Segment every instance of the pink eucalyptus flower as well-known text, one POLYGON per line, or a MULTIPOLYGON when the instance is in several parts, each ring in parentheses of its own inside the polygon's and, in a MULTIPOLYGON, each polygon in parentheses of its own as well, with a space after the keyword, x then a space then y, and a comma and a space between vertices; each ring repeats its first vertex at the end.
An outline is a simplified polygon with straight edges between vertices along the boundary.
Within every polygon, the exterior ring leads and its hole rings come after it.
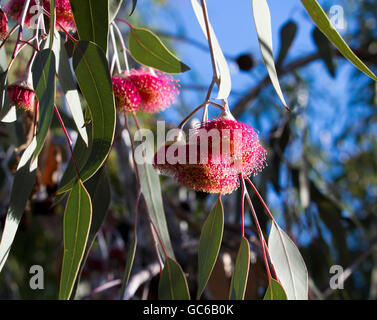
POLYGON ((124 113, 129 112, 133 112, 138 110, 141 100, 139 93, 135 85, 129 80, 125 78, 121 77, 112 77, 113 87, 116 105, 117 110, 124 113))
POLYGON ((8 86, 7 91, 8 99, 12 106, 13 105, 14 105, 18 108, 22 109, 26 111, 32 111, 34 107, 35 96, 35 92, 28 87, 24 86, 20 84, 15 83, 8 86))
POLYGON ((132 81, 138 89, 141 99, 140 110, 150 113, 160 112, 167 108, 176 101, 176 97, 179 93, 177 80, 174 79, 169 75, 156 70, 152 73, 141 67, 140 70, 132 69, 127 78, 132 81))
POLYGON ((187 144, 176 146, 173 152, 174 158, 177 162, 171 163, 171 154, 169 158, 169 150, 172 146, 166 145, 159 149, 154 158, 154 167, 162 173, 173 177, 181 184, 186 187, 197 191, 209 193, 217 193, 226 194, 231 193, 239 187, 239 179, 238 175, 232 168, 230 163, 223 157, 219 155, 212 156, 211 152, 207 153, 206 161, 201 162, 203 154, 200 153, 200 145, 192 146, 187 144), (196 148, 197 152, 195 161, 190 161, 190 152, 196 148), (166 161, 158 162, 158 161, 159 153, 161 158, 166 161), (183 148, 183 157, 179 155, 183 148), (165 157, 161 157, 161 152, 164 156, 165 157))
POLYGON ((9 31, 8 30, 8 20, 6 14, 0 8, 0 39, 4 40, 7 36, 9 31))
MULTIPOLYGON (((25 2, 25 0, 11 0, 3 5, 3 9, 9 17, 18 22, 21 16, 25 2)), ((36 5, 36 4, 35 0, 31 0, 30 3, 25 19, 24 24, 25 22, 26 27, 31 27, 31 24, 32 16, 38 12, 34 12, 34 14, 30 14, 30 8, 31 8, 36 5)))
MULTIPOLYGON (((59 24, 66 30, 75 32, 76 28, 69 0, 56 0, 56 27, 59 31, 61 28, 59 24)), ((19 21, 26 0, 12 0, 6 3, 5 3, 3 7, 8 16, 14 20, 19 21)), ((25 19, 25 23, 26 27, 36 27, 31 25, 35 20, 33 22, 32 17, 39 13, 39 11, 32 7, 36 5, 36 0, 31 0, 25 19)), ((50 0, 41 0, 40 2, 45 10, 50 13, 50 0)))
POLYGON ((30 69, 27 69, 19 79, 13 83, 8 86, 7 90, 7 94, 8 100, 10 104, 15 106, 26 111, 34 111, 35 100, 36 101, 30 69))
MULTIPOLYGON (((71 7, 69 0, 56 0, 56 27, 57 29, 61 29, 61 25, 66 31, 70 31, 74 32, 76 31, 76 27, 71 7)), ((50 0, 45 0, 43 5, 48 12, 50 12, 50 0)))
MULTIPOLYGON (((240 121, 221 118, 202 123, 197 131, 198 138, 204 133, 207 137, 210 130, 216 130, 220 137, 219 141, 216 141, 215 150, 217 149, 221 155, 227 158, 236 172, 248 176, 252 174, 256 174, 264 168, 266 161, 266 150, 260 145, 257 132, 251 127, 240 121)), ((210 150, 212 147, 212 140, 209 140, 208 147, 210 150)))

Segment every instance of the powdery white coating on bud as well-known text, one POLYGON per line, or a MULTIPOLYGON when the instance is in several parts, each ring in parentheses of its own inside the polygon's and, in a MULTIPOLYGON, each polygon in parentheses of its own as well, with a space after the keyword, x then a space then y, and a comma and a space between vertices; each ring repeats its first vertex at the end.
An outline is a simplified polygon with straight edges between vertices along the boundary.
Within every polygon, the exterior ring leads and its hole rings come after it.
MULTIPOLYGON (((266 161, 266 150, 260 145, 257 132, 250 126, 240 121, 231 120, 222 118, 218 118, 201 124, 199 128, 208 132, 214 129, 219 132, 221 142, 215 147, 220 148, 220 154, 228 159, 231 164, 233 169, 238 173, 241 173, 245 176, 255 175, 265 167, 266 161)), ((211 139, 209 142, 209 151, 212 148, 211 139)), ((198 135, 200 136, 200 130, 198 130, 198 135)))
POLYGON ((156 70, 154 71, 155 75, 142 67, 138 70, 132 69, 129 73, 128 78, 134 83, 138 90, 141 98, 140 110, 150 113, 160 112, 167 108, 176 101, 176 97, 179 93, 178 88, 178 82, 169 75, 156 70))
POLYGON ((8 29, 8 20, 6 14, 0 8, 0 39, 2 39, 2 40, 6 38, 8 34, 9 30, 8 29))
MULTIPOLYGON (((56 0, 56 27, 59 31, 61 29, 58 23, 64 28, 68 31, 76 32, 76 28, 69 0, 56 0)), ((19 21, 25 2, 25 0, 12 0, 6 3, 5 3, 3 7, 8 16, 14 20, 19 21)), ((25 19, 25 23, 26 27, 36 27, 31 25, 32 21, 32 16, 38 14, 39 10, 33 11, 32 10, 33 14, 30 13, 31 8, 36 5, 36 0, 31 0, 25 19)), ((41 0, 40 2, 45 10, 50 13, 50 0, 41 0)))
POLYGON ((35 96, 35 92, 29 88, 26 87, 21 85, 15 84, 11 84, 13 85, 8 86, 7 91, 8 101, 9 99, 10 104, 15 106, 26 111, 32 111, 34 107, 35 96))
POLYGON ((125 78, 119 77, 112 77, 113 88, 117 110, 124 113, 129 112, 137 111, 141 102, 141 98, 137 89, 135 85, 129 80, 125 78))

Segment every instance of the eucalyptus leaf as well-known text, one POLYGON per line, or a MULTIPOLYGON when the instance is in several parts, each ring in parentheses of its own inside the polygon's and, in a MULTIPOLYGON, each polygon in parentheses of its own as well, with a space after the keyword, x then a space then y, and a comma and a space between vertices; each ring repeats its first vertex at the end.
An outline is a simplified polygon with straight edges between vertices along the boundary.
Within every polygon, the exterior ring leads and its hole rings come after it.
POLYGON ((280 31, 280 48, 278 56, 276 63, 277 67, 281 66, 287 56, 288 53, 292 45, 297 33, 298 27, 295 21, 291 20, 287 21, 282 27, 280 31))
MULTIPOLYGON (((115 128, 115 105, 110 74, 106 58, 101 48, 92 42, 84 41, 79 41, 75 48, 73 58, 73 65, 78 84, 87 102, 90 113, 92 132, 88 147, 80 157, 82 159, 78 165, 80 172, 80 177, 84 182, 93 176, 100 168, 103 164, 110 150, 114 138, 115 128)), ((76 174, 72 172, 65 177, 66 184, 62 182, 58 194, 70 190, 77 180, 76 174)), ((80 155, 75 153, 76 157, 80 155)))
POLYGON ((55 56, 52 50, 48 49, 38 52, 34 60, 32 68, 33 86, 39 103, 38 112, 39 116, 38 123, 37 145, 34 156, 35 160, 43 148, 48 131, 50 127, 53 115, 55 95, 56 86, 55 75, 55 56))
POLYGON ((37 144, 36 138, 33 138, 30 144, 24 152, 18 165, 11 192, 9 205, 0 244, 0 272, 3 268, 8 256, 20 222, 24 212, 27 201, 32 191, 32 189, 35 183, 36 173, 36 166, 31 166, 32 161, 32 157, 35 151, 37 144))
POLYGON ((203 225, 199 243, 198 258, 198 284, 197 299, 199 299, 203 292, 216 262, 218 256, 223 235, 224 223, 224 214, 221 199, 220 197, 203 225))
MULTIPOLYGON (((229 69, 228 65, 221 48, 217 39, 214 31, 211 25, 209 25, 211 40, 212 45, 215 57, 216 65, 219 78, 217 80, 219 85, 219 89, 217 99, 227 99, 231 91, 231 78, 229 69)), ((191 0, 191 3, 198 21, 206 38, 208 39, 207 31, 203 13, 202 8, 198 1, 199 0, 191 0)))
POLYGON ((107 50, 109 27, 109 0, 70 0, 70 2, 76 25, 80 40, 92 41, 102 48, 105 54, 107 50))
POLYGON ((330 75, 334 78, 335 76, 335 67, 333 59, 333 50, 331 44, 324 34, 317 28, 314 28, 312 32, 312 36, 313 40, 317 47, 318 52, 328 71, 330 75))
MULTIPOLYGON (((138 166, 142 193, 145 199, 146 203, 151 219, 159 234, 167 252, 170 257, 174 258, 174 254, 166 221, 162 198, 160 180, 159 182, 159 177, 152 165, 149 163, 138 164, 138 166)), ((162 251, 160 245, 158 245, 161 253, 162 251)))
POLYGON ((273 47, 271 25, 271 20, 270 11, 266 0, 252 0, 254 20, 256 27, 261 53, 273 86, 285 108, 289 108, 288 107, 283 94, 280 86, 276 69, 274 61, 273 52, 273 47))
POLYGON ((180 265, 174 260, 169 257, 166 257, 165 265, 160 278, 158 290, 158 296, 160 300, 190 300, 190 297, 186 278, 180 265))
POLYGON ((293 242, 283 230, 282 230, 273 223, 271 227, 268 243, 268 247, 272 263, 273 264, 278 277, 286 293, 289 300, 308 300, 308 272, 304 261, 299 251, 293 242))
POLYGON ((250 265, 250 249, 248 240, 244 237, 242 237, 241 244, 237 256, 233 274, 230 287, 229 300, 243 300, 245 294, 250 265))
POLYGON ((191 69, 179 60, 162 42, 153 32, 147 29, 132 27, 129 34, 129 48, 131 56, 139 63, 159 70, 168 73, 181 73, 191 69))
POLYGON ((283 288, 279 282, 273 279, 270 279, 268 287, 263 300, 287 300, 287 296, 283 288))
POLYGON ((79 180, 72 189, 68 198, 64 215, 64 220, 63 224, 64 232, 64 252, 59 292, 59 300, 66 300, 70 298, 80 267, 81 262, 83 258, 88 239, 92 216, 92 205, 90 197, 81 180, 79 180))
POLYGON ((72 74, 68 54, 65 47, 65 41, 64 36, 56 32, 54 37, 52 50, 54 51, 56 59, 56 72, 58 76, 58 79, 64 94, 67 104, 77 128, 77 130, 84 141, 87 146, 88 144, 88 135, 86 129, 83 112, 80 99, 77 88, 76 83, 72 74))
POLYGON ((332 25, 326 14, 322 8, 316 0, 301 0, 301 1, 309 15, 318 28, 336 47, 343 56, 351 62, 354 66, 374 80, 377 81, 377 77, 353 52, 338 32, 332 25))

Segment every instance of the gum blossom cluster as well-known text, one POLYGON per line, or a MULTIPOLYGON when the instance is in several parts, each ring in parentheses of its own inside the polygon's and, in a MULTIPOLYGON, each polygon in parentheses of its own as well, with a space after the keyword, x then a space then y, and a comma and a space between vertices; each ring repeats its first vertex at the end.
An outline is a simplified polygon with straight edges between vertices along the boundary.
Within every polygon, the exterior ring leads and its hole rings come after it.
POLYGON ((178 82, 169 75, 156 70, 148 70, 142 67, 138 70, 134 69, 125 72, 120 76, 116 76, 112 77, 113 87, 116 105, 117 110, 123 113, 141 111, 149 113, 153 113, 162 111, 174 103, 179 92, 178 89, 178 82))
MULTIPOLYGON (((70 31, 75 32, 76 28, 73 15, 70 4, 69 0, 56 0, 56 24, 57 29, 61 29, 62 26, 66 31, 70 31)), ((26 0, 11 0, 3 5, 3 9, 6 14, 11 18, 16 21, 20 19, 26 0)), ((39 13, 39 11, 36 6, 36 0, 31 0, 25 19, 25 25, 30 28, 36 27, 31 24, 36 21, 31 18, 35 15, 39 13)), ((50 12, 50 0, 39 0, 45 11, 50 12)))
POLYGON ((202 123, 198 128, 194 130, 188 144, 182 141, 178 141, 169 145, 168 144, 159 149, 154 158, 154 167, 164 174, 172 176, 181 184, 196 191, 211 193, 219 193, 224 194, 231 193, 239 187, 240 181, 240 176, 247 176, 254 175, 261 171, 264 167, 266 162, 266 152, 259 142, 258 135, 254 129, 242 122, 231 119, 219 118, 202 123))

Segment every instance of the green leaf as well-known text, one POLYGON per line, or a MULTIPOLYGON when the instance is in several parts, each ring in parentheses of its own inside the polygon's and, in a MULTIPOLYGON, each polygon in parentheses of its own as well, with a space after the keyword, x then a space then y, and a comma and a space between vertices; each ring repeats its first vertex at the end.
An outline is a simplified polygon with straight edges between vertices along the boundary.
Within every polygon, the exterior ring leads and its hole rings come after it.
POLYGON ((288 22, 283 25, 280 31, 280 48, 277 60, 276 59, 276 64, 278 67, 282 64, 286 57, 292 45, 294 40, 297 33, 298 26, 297 25, 293 20, 289 20, 288 22))
POLYGON ((56 1, 54 0, 50 0, 50 29, 49 48, 52 49, 53 43, 53 37, 50 36, 55 34, 56 12, 56 1))
POLYGON ((135 234, 129 249, 126 260, 125 272, 124 273, 122 285, 120 298, 123 300, 125 293, 126 288, 130 277, 135 256, 137 245, 137 235, 135 234))
POLYGON ((59 292, 59 300, 66 300, 70 298, 85 250, 88 238, 92 216, 92 206, 90 197, 81 180, 79 180, 74 186, 70 193, 66 206, 64 217, 64 253, 59 292))
POLYGON ((72 292, 72 296, 74 296, 84 267, 89 253, 97 235, 104 221, 111 202, 111 193, 109 180, 106 174, 105 167, 98 171, 94 176, 85 183, 85 187, 89 195, 92 202, 92 220, 89 233, 86 247, 85 252, 83 258, 81 262, 79 271, 74 288, 72 292))
POLYGON ((286 293, 289 300, 308 300, 308 272, 304 261, 299 251, 293 242, 283 230, 282 230, 273 223, 271 227, 268 243, 268 247, 272 264, 273 264, 278 277, 286 293))
MULTIPOLYGON (((153 167, 148 161, 147 161, 142 164, 138 164, 138 167, 142 192, 146 202, 147 206, 151 219, 157 230, 159 234, 167 252, 170 257, 174 258, 174 254, 168 230, 165 215, 162 198, 161 191, 161 187, 158 175, 153 167)), ((158 245, 161 253, 163 252, 159 244, 158 245)))
MULTIPOLYGON (((218 75, 219 78, 217 79, 219 86, 218 94, 216 99, 227 99, 230 93, 231 89, 231 78, 230 73, 227 62, 217 39, 214 31, 211 25, 209 25, 210 32, 211 36, 211 41, 214 53, 218 75)), ((191 3, 198 21, 205 36, 208 39, 206 26, 201 5, 199 4, 198 0, 191 0, 191 3)))
POLYGON ((137 2, 137 0, 132 0, 132 8, 130 13, 129 16, 131 16, 136 8, 137 2))
POLYGON ((6 261, 14 239, 28 199, 32 191, 35 182, 36 172, 36 166, 31 166, 32 161, 31 160, 37 145, 36 139, 34 138, 23 154, 18 165, 17 171, 15 175, 11 193, 9 205, 1 240, 0 245, 0 271, 1 271, 6 261))
POLYGON ((219 198, 211 212, 207 218, 203 226, 201 234, 199 243, 198 258, 198 286, 197 299, 199 299, 203 292, 216 262, 218 256, 223 235, 224 223, 224 215, 222 203, 220 198, 219 198))
POLYGON ((288 108, 283 94, 280 86, 276 69, 274 61, 273 52, 272 34, 271 27, 271 20, 270 11, 266 0, 252 0, 254 20, 256 27, 261 53, 273 86, 285 108, 288 108))
POLYGON ((331 44, 326 37, 318 28, 314 28, 312 33, 312 37, 317 47, 319 55, 326 66, 328 71, 333 78, 335 77, 335 67, 333 59, 333 52, 331 44))
POLYGON ((109 25, 109 4, 108 0, 70 0, 70 2, 80 40, 92 41, 102 48, 105 53, 107 52, 109 25))
POLYGON ((33 159, 33 160, 37 158, 42 149, 52 120, 54 107, 55 93, 56 88, 55 79, 55 56, 52 50, 48 49, 44 49, 37 54, 33 63, 32 70, 33 84, 35 92, 39 102, 38 112, 39 116, 38 126, 37 145, 33 159))
POLYGON ((316 0, 301 0, 301 1, 309 15, 318 28, 336 47, 343 56, 351 62, 354 66, 374 80, 377 81, 376 75, 355 55, 347 44, 338 32, 332 25, 326 14, 319 4, 316 0))
POLYGON ((116 17, 118 13, 123 2, 123 0, 109 0, 109 21, 112 22, 116 17))
POLYGON ((268 287, 263 300, 287 300, 287 296, 283 288, 280 283, 273 279, 270 279, 268 287))
POLYGON ((237 256, 235 265, 230 287, 230 291, 229 298, 231 300, 243 300, 245 294, 248 276, 250 264, 250 251, 249 244, 248 240, 244 237, 242 237, 241 244, 237 256))
MULTIPOLYGON (((106 58, 101 48, 91 42, 83 41, 79 41, 74 51, 73 60, 73 65, 78 83, 83 94, 86 100, 90 111, 92 131, 88 149, 82 154, 75 153, 76 156, 80 156, 81 162, 79 165, 81 180, 86 181, 97 172, 104 162, 111 148, 115 130, 115 106, 111 79, 106 58)), ((61 182, 62 187, 58 190, 58 194, 70 190, 77 179, 76 175, 73 171, 66 179, 67 183, 63 184, 61 182)))
POLYGON ((190 300, 190 297, 187 283, 186 278, 179 264, 174 260, 169 257, 166 257, 165 265, 159 281, 158 296, 160 300, 190 300))
POLYGON ((63 36, 56 32, 54 38, 52 50, 54 51, 56 59, 56 72, 68 106, 79 133, 87 146, 88 144, 88 137, 84 121, 84 117, 81 104, 80 98, 77 89, 75 81, 72 74, 68 55, 65 46, 65 40, 63 36))
POLYGON ((138 28, 132 27, 129 34, 129 49, 132 56, 139 63, 159 70, 168 73, 181 73, 190 69, 190 68, 173 55, 173 54, 154 33, 147 29, 143 28, 138 28))

